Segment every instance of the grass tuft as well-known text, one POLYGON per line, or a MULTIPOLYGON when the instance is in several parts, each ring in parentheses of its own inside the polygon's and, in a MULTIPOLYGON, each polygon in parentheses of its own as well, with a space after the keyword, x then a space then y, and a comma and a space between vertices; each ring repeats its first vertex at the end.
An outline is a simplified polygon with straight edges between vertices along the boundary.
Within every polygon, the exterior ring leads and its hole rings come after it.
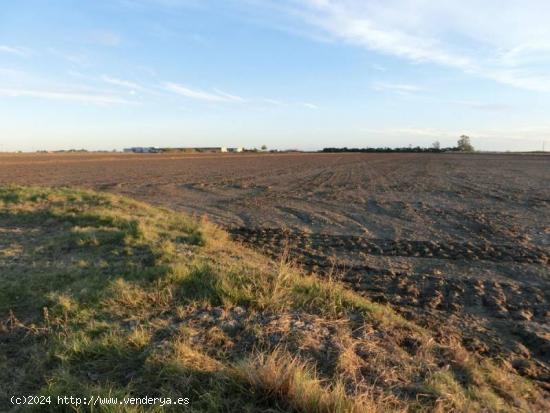
POLYGON ((346 392, 343 382, 337 381, 330 386, 324 385, 313 369, 299 359, 279 350, 269 354, 259 354, 245 361, 240 362, 235 366, 234 373, 239 379, 245 381, 268 397, 276 398, 282 404, 294 411, 317 413, 346 413, 375 412, 381 409, 365 396, 359 397, 350 397, 346 392))

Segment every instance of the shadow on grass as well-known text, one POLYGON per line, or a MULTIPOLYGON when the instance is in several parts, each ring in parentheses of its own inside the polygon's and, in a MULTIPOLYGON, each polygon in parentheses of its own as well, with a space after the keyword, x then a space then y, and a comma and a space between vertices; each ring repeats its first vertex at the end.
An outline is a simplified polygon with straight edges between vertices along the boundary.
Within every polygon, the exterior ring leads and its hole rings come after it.
POLYGON ((158 264, 158 255, 149 244, 141 239, 138 222, 119 219, 108 219, 88 214, 73 216, 60 216, 49 211, 17 211, 13 212, 4 210, 0 215, 0 228, 13 229, 10 242, 19 248, 20 252, 13 258, 8 258, 0 261, 2 289, 0 289, 0 313, 4 318, 11 309, 21 320, 35 322, 42 317, 43 307, 50 302, 49 298, 52 293, 75 295, 82 302, 97 299, 108 285, 111 278, 128 278, 145 277, 149 279, 167 274, 167 267, 158 264))
MULTIPOLYGON (((142 398, 146 397, 169 398, 189 398, 189 404, 185 406, 159 406, 137 409, 131 411, 194 412, 267 412, 274 413, 292 412, 278 396, 251 386, 220 366, 208 364, 212 362, 207 359, 186 360, 189 364, 163 354, 152 354, 149 346, 135 347, 115 342, 108 344, 91 344, 68 359, 63 368, 59 370, 49 386, 43 390, 42 394, 52 396, 72 394, 81 396, 92 395, 103 397, 118 397, 120 401, 125 397, 142 398)), ((64 411, 59 409, 50 411, 64 411)))
POLYGON ((185 301, 194 301, 207 302, 213 306, 217 306, 223 303, 222 281, 216 272, 208 265, 202 264, 194 267, 189 270, 184 278, 179 281, 178 286, 178 299, 185 301))

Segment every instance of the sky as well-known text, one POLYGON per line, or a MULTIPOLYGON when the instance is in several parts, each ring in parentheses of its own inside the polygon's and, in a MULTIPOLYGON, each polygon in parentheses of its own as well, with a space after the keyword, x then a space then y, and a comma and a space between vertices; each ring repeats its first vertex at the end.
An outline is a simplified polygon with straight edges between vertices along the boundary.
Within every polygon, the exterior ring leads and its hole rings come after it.
POLYGON ((477 150, 531 150, 550 149, 550 1, 542 0, 65 0, 4 1, 0 7, 0 152, 69 149, 110 150, 133 146, 181 147, 186 146, 235 146, 314 150, 326 147, 430 146, 436 139, 443 146, 453 146, 460 135, 468 134, 477 150))

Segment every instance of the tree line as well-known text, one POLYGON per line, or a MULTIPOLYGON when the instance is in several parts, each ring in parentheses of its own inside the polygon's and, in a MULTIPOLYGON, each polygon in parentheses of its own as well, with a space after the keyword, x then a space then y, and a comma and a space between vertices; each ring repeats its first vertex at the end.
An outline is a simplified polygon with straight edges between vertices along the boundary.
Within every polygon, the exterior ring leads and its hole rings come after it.
POLYGON ((340 152, 355 152, 378 153, 431 153, 454 152, 474 152, 475 150, 471 142, 470 136, 462 135, 457 142, 457 145, 453 147, 441 147, 439 141, 434 142, 431 147, 422 147, 418 146, 412 147, 413 146, 399 148, 381 147, 350 148, 344 147, 336 148, 338 147, 327 147, 320 151, 321 152, 335 153, 340 152))

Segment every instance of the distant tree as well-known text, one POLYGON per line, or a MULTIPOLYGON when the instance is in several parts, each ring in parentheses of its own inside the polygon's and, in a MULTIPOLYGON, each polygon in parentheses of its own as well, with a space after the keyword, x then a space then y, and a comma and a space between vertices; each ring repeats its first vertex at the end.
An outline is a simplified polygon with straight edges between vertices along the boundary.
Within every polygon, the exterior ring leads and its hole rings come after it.
POLYGON ((473 152, 474 148, 472 144, 471 145, 470 137, 466 135, 462 135, 459 139, 457 143, 457 147, 459 151, 466 152, 473 152))
POLYGON ((433 149, 437 151, 439 151, 441 149, 441 145, 439 141, 434 141, 432 145, 432 149, 433 149))
POLYGON ((261 146, 261 150, 264 151, 268 150, 267 149, 267 147, 265 144, 261 146))

